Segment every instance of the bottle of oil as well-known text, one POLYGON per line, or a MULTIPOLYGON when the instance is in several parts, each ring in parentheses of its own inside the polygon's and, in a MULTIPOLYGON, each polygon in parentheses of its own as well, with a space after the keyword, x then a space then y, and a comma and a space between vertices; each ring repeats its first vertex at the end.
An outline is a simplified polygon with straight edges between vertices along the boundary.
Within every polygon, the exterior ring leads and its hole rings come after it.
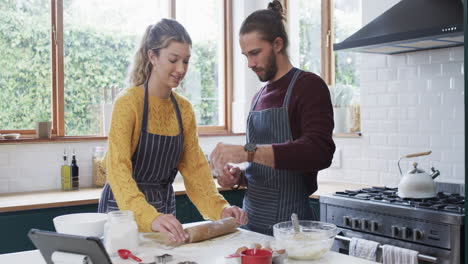
POLYGON ((63 155, 63 164, 61 168, 61 188, 63 191, 67 191, 72 189, 71 174, 71 168, 68 163, 67 160, 67 153, 65 148, 63 155))
POLYGON ((70 164, 71 170, 72 188, 74 190, 78 190, 79 188, 79 168, 77 164, 75 151, 73 148, 73 153, 72 157, 71 166, 70 164))

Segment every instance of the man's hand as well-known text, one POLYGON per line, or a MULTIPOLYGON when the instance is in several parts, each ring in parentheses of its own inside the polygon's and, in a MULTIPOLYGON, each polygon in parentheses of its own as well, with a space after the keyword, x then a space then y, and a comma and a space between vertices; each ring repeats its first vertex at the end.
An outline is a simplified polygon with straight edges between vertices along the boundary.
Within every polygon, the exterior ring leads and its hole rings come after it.
POLYGON ((236 206, 231 206, 226 208, 222 211, 221 218, 234 217, 236 220, 237 224, 242 225, 244 225, 248 223, 248 218, 246 212, 240 208, 236 206))
POLYGON ((155 219, 152 223, 152 231, 160 232, 164 234, 168 237, 170 241, 175 242, 179 242, 177 243, 183 242, 188 238, 188 234, 183 230, 182 224, 178 221, 174 215, 170 214, 162 214, 155 218, 155 219))
POLYGON ((243 146, 220 143, 219 142, 210 155, 210 166, 212 171, 215 175, 219 176, 224 174, 223 170, 228 163, 237 163, 235 164, 241 163, 247 160, 247 154, 245 151, 243 146))
POLYGON ((223 169, 223 173, 221 175, 217 175, 217 180, 219 185, 226 188, 228 187, 232 187, 235 185, 240 183, 241 179, 241 169, 238 167, 234 165, 228 163, 223 169))

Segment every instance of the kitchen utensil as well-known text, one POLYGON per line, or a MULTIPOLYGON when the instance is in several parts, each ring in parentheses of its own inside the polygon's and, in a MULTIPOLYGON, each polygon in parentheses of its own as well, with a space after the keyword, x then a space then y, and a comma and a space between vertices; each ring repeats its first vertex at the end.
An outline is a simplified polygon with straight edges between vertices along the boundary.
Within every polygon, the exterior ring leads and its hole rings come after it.
POLYGON ((318 259, 328 252, 333 244, 337 231, 336 225, 324 222, 303 220, 299 220, 300 232, 295 233, 292 221, 278 223, 273 226, 273 232, 276 242, 276 247, 279 248, 286 249, 289 258, 303 260, 307 260, 318 259))
POLYGON ((17 139, 21 136, 20 135, 19 133, 14 133, 10 134, 2 134, 3 138, 6 139, 17 139))
POLYGON ((234 232, 237 230, 238 225, 236 222, 235 218, 230 217, 223 219, 202 224, 184 229, 189 236, 185 242, 189 243, 193 243, 205 240, 226 234, 234 232))
POLYGON ((241 257, 241 263, 244 264, 271 264, 272 262, 272 252, 268 250, 260 249, 248 249, 241 252, 242 256, 241 257))
POLYGON ((138 262, 142 262, 142 260, 131 253, 132 252, 126 249, 119 249, 118 251, 118 255, 123 259, 128 259, 129 257, 138 262))
POLYGON ((107 220, 107 214, 101 213, 77 213, 75 214, 69 214, 58 216, 53 219, 54 226, 57 232, 67 234, 84 236, 88 236, 101 237, 104 232, 104 226, 107 220))
POLYGON ((401 178, 398 187, 398 196, 402 198, 413 198, 417 199, 432 198, 436 196, 436 185, 434 179, 441 174, 439 171, 434 169, 433 167, 431 168, 432 174, 428 174, 423 170, 419 169, 416 162, 413 163, 413 168, 404 175, 402 174, 400 164, 399 164, 402 159, 422 156, 431 154, 431 151, 426 152, 411 154, 401 157, 398 162, 398 167, 400 172, 401 178))
POLYGON ((299 233, 300 231, 299 221, 298 217, 296 213, 292 213, 291 218, 293 226, 294 232, 299 233))

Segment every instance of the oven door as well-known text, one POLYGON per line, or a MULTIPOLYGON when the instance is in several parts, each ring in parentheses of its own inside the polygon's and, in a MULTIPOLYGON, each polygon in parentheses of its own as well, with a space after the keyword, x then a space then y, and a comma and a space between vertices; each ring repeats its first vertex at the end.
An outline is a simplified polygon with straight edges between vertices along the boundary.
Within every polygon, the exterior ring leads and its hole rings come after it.
MULTIPOLYGON (((379 243, 384 246, 385 244, 400 247, 415 250, 419 252, 418 261, 419 264, 429 264, 433 263, 442 264, 459 264, 461 260, 450 259, 451 255, 449 250, 409 242, 371 234, 342 228, 338 228, 338 234, 335 238, 335 241, 332 248, 333 251, 345 254, 349 254, 349 248, 350 240, 354 237, 374 241, 379 243)), ((376 256, 381 257, 381 250, 380 247, 376 256)))

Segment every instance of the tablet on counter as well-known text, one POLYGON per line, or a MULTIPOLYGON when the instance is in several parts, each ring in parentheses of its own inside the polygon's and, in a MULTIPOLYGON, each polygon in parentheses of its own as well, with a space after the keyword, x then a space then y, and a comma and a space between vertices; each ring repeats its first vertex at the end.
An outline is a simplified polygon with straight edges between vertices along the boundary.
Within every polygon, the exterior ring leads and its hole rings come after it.
POLYGON ((93 264, 112 264, 111 260, 104 247, 100 239, 96 237, 89 237, 64 234, 54 232, 35 229, 31 229, 28 234, 29 237, 38 250, 39 249, 43 257, 47 264, 55 264, 52 260, 52 254, 55 252, 59 252, 79 254, 88 256, 93 264))

